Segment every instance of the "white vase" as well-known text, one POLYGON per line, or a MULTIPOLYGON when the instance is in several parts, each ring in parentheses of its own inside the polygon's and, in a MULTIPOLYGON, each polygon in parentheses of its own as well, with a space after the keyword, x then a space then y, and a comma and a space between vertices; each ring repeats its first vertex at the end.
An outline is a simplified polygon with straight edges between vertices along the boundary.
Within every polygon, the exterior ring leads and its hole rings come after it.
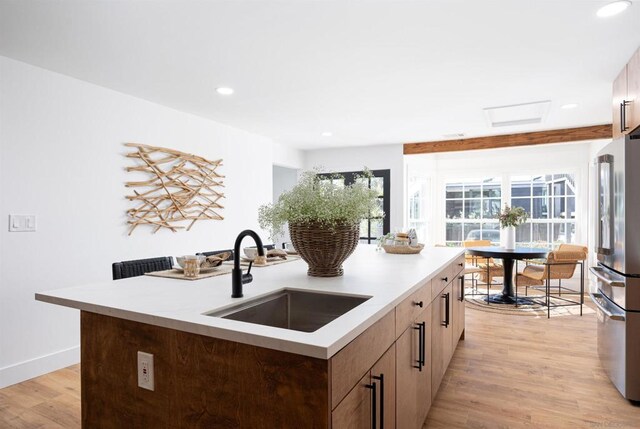
POLYGON ((501 243, 502 247, 506 249, 511 250, 515 249, 516 245, 516 236, 515 227, 511 226, 510 227, 502 228, 501 231, 501 243))

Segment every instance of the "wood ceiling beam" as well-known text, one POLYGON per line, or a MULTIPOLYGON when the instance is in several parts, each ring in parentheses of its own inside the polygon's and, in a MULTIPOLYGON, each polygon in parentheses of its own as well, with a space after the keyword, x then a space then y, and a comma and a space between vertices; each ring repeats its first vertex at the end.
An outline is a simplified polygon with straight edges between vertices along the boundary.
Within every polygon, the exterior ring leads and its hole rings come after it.
POLYGON ((437 141, 403 144, 403 150, 405 155, 423 154, 444 152, 504 148, 522 146, 572 142, 612 138, 612 124, 604 124, 584 127, 514 134, 501 135, 441 141, 437 141))

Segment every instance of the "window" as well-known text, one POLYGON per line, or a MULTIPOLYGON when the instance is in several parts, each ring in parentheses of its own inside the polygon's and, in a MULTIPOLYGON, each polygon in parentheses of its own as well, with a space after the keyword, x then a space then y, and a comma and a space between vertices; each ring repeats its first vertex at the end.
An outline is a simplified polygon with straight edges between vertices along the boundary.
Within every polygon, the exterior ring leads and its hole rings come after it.
POLYGON ((380 237, 390 232, 390 170, 372 170, 372 178, 355 178, 364 174, 362 171, 354 172, 346 172, 319 174, 318 177, 324 180, 331 180, 340 186, 349 185, 353 183, 357 180, 366 183, 368 187, 376 190, 378 197, 380 207, 385 214, 385 217, 373 217, 362 220, 360 227, 360 241, 369 244, 373 243, 380 237), (336 175, 342 176, 345 179, 336 179, 332 177, 336 175))
POLYGON ((523 207, 529 215, 530 220, 516 229, 516 242, 522 246, 545 247, 552 248, 555 243, 574 243, 576 219, 576 189, 574 175, 570 174, 548 175, 514 176, 511 181, 511 205, 523 207))
POLYGON ((414 175, 410 175, 408 181, 408 189, 409 203, 408 207, 409 223, 409 228, 415 228, 419 242, 426 243, 428 223, 428 192, 430 181, 428 178, 414 175))
POLYGON ((501 178, 497 177, 474 180, 469 180, 446 183, 445 207, 446 205, 445 235, 447 245, 457 246, 466 240, 489 240, 496 245, 500 243, 500 227, 497 219, 503 205, 501 201, 507 202, 512 207, 523 207, 529 215, 529 220, 524 224, 516 228, 516 243, 521 246, 553 248, 558 243, 573 243, 576 232, 576 192, 575 175, 566 173, 560 174, 516 175, 510 177, 503 186, 501 178))
POLYGON ((499 242, 500 236, 498 218, 501 208, 501 198, 502 194, 500 177, 492 177, 483 179, 450 183, 446 184, 445 204, 446 208, 446 245, 459 246, 466 240, 489 240, 495 243, 499 242))

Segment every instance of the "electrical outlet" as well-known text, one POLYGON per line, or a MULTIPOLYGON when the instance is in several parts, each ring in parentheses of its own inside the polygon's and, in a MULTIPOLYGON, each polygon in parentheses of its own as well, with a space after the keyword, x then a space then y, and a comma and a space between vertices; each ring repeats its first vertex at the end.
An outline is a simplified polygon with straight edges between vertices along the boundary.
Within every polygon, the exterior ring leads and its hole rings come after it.
POLYGON ((154 356, 151 354, 139 351, 138 350, 137 357, 138 383, 139 387, 149 390, 154 391, 154 356))

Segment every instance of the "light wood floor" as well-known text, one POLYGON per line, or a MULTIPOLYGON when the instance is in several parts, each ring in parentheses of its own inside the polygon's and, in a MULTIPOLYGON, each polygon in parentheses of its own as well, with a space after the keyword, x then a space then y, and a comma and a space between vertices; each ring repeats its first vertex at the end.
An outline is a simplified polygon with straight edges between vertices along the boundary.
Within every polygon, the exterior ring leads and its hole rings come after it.
MULTIPOLYGON (((640 407, 635 407, 621 397, 603 373, 596 354, 595 315, 556 317, 551 319, 497 314, 468 309, 467 318, 466 340, 460 343, 424 427, 437 429, 444 428, 640 428, 640 407)), ((79 366, 74 366, 0 390, 0 428, 59 428, 72 429, 80 427, 80 399, 79 366)))
POLYGON ((436 429, 467 428, 615 428, 640 429, 640 408, 622 398, 601 368, 596 349, 596 315, 592 313, 581 316, 556 316, 551 319, 490 313, 474 310, 467 310, 466 339, 459 344, 425 424, 424 428, 436 429))

